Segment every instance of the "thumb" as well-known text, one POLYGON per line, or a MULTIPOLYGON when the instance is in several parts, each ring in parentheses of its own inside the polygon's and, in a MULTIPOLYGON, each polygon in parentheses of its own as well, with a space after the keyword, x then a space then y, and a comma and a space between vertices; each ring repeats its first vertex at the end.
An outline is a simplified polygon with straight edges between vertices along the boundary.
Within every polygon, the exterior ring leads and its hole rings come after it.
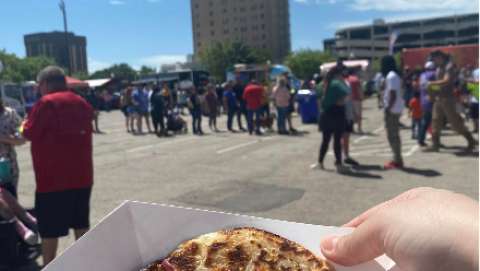
POLYGON ((350 234, 342 237, 334 236, 328 237, 321 241, 321 249, 324 256, 328 259, 340 265, 349 266, 360 264, 372 260, 385 253, 383 233, 384 232, 381 228, 380 225, 371 221, 366 221, 357 228, 350 234))

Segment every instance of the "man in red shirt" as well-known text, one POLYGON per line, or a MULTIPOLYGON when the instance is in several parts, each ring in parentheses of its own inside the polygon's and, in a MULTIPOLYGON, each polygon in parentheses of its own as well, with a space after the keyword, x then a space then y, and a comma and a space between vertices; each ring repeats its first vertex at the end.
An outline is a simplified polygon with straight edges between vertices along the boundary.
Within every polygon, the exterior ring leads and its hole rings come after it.
POLYGON ((262 105, 263 92, 264 90, 262 86, 258 84, 255 78, 253 78, 246 88, 243 94, 243 99, 245 100, 247 109, 247 117, 249 134, 252 135, 254 130, 257 135, 261 135, 260 126, 261 109, 262 105), (255 119, 255 125, 254 122, 254 117, 255 119))
POLYGON ((23 127, 23 136, 31 142, 31 151, 36 181, 35 207, 42 244, 43 261, 46 265, 55 258, 59 237, 67 236, 70 228, 74 229, 76 240, 89 230, 89 206, 91 190, 93 184, 92 131, 93 109, 84 99, 72 92, 67 90, 66 80, 63 70, 57 67, 49 66, 40 72, 37 79, 42 97, 34 106, 23 127))

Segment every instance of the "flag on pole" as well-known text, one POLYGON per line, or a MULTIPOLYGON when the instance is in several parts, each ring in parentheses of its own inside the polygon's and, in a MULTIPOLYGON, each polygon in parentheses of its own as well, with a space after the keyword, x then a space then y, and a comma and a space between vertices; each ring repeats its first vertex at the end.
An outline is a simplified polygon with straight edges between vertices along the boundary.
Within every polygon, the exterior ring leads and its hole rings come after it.
POLYGON ((389 54, 392 55, 394 54, 394 46, 398 38, 399 34, 400 33, 396 30, 395 30, 391 32, 389 39, 389 54))

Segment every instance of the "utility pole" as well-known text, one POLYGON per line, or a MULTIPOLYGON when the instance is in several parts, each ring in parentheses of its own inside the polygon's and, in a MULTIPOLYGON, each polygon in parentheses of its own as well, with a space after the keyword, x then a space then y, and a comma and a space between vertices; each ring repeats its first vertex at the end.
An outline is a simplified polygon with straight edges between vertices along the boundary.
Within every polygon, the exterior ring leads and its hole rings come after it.
POLYGON ((66 8, 64 0, 60 0, 59 7, 62 13, 63 17, 64 28, 65 46, 67 62, 67 67, 68 71, 67 72, 70 77, 72 73, 71 57, 70 56, 69 39, 67 22, 66 8))

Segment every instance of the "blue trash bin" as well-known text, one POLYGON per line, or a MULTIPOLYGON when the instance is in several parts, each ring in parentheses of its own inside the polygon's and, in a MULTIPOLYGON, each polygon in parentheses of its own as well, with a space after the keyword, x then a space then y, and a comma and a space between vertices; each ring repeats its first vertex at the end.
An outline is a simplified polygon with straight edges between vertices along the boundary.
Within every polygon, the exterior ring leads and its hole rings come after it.
POLYGON ((297 94, 297 99, 299 106, 299 111, 302 121, 302 123, 307 124, 314 124, 318 123, 318 118, 319 114, 317 102, 317 98, 315 92, 306 89, 304 90, 299 90, 297 94))

